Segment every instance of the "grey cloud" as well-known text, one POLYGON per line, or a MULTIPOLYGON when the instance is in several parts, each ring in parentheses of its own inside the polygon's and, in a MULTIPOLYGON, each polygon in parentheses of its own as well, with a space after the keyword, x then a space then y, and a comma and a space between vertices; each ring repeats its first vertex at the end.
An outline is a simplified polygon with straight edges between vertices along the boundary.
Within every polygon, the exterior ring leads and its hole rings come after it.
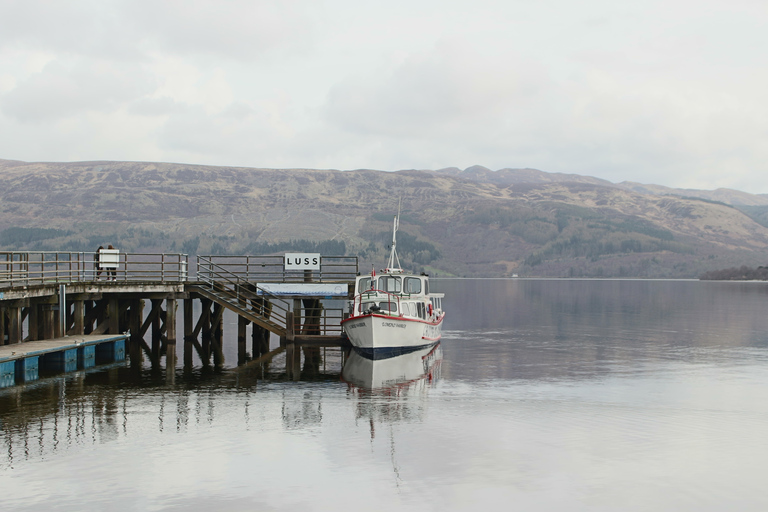
POLYGON ((309 48, 309 40, 313 31, 312 24, 292 2, 272 1, 231 0, 224 2, 191 2, 176 0, 158 2, 154 0, 128 0, 121 3, 121 12, 147 43, 166 52, 179 55, 201 54, 229 60, 249 60, 277 49, 309 48))
POLYGON ((129 111, 134 114, 144 116, 164 116, 179 112, 184 109, 184 105, 167 96, 156 98, 143 97, 136 100, 130 105, 129 111))
POLYGON ((42 0, 7 0, 0 3, 0 49, 17 48, 26 48, 63 54, 85 55, 111 59, 133 61, 145 58, 144 53, 138 45, 140 39, 133 29, 132 25, 114 15, 107 2, 101 3, 74 0, 63 2, 54 2, 42 0))
POLYGON ((109 112, 122 107, 125 103, 152 92, 156 87, 154 79, 135 67, 128 67, 107 62, 85 62, 80 60, 70 63, 57 61, 49 64, 40 72, 33 75, 0 98, 0 109, 4 114, 21 122, 37 122, 68 117, 86 112, 99 111, 109 112))

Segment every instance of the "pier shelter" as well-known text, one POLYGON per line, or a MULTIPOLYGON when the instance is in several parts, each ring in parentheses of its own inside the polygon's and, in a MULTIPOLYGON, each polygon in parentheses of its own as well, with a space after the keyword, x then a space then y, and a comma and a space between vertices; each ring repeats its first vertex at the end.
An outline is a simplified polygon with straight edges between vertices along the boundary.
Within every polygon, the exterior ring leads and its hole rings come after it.
MULTIPOLYGON (((140 368, 145 357, 157 368, 164 358, 167 375, 172 378, 176 366, 177 316, 181 325, 184 369, 192 368, 196 355, 202 365, 222 366, 224 362, 223 314, 226 309, 238 315, 238 364, 267 358, 285 350, 287 377, 297 378, 303 352, 305 364, 318 356, 320 347, 346 346, 347 342, 340 328, 358 271, 357 257, 323 256, 319 254, 290 254, 274 256, 190 256, 183 254, 145 254, 119 253, 113 279, 101 274, 97 254, 85 252, 0 252, 0 364, 7 346, 22 348, 33 342, 57 341, 46 349, 50 353, 66 352, 54 348, 77 338, 114 340, 123 335, 127 355, 133 367, 140 368), (271 341, 280 341, 277 348, 270 348, 271 341)), ((90 361, 91 351, 86 355, 79 355, 81 360, 90 361)), ((14 380, 23 382, 16 372, 14 366, 14 380)), ((6 367, 6 383, 11 378, 6 367)))

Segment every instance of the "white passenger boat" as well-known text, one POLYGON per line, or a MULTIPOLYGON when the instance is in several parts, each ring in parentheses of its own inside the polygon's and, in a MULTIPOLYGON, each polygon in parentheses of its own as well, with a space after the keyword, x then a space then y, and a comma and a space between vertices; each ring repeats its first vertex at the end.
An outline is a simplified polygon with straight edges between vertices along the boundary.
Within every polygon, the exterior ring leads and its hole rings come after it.
POLYGON ((396 237, 399 221, 399 211, 394 220, 393 239, 387 268, 377 274, 374 270, 369 276, 357 276, 354 299, 350 306, 350 317, 342 321, 342 327, 352 345, 358 353, 371 359, 382 359, 396 356, 435 345, 440 340, 442 323, 445 316, 442 307, 443 293, 430 293, 429 278, 426 274, 416 275, 402 270, 396 250, 396 237))

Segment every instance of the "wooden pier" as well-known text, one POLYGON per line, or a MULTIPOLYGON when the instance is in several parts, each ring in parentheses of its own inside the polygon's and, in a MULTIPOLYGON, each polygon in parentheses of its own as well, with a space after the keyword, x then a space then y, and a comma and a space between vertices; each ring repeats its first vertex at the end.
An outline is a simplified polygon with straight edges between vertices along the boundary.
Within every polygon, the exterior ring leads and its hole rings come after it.
POLYGON ((283 256, 198 256, 192 260, 185 254, 119 254, 113 278, 100 268, 97 254, 80 252, 0 252, 0 359, 9 347, 32 351, 32 343, 124 336, 131 365, 140 368, 145 356, 155 368, 164 365, 171 379, 176 366, 177 310, 181 301, 183 320, 183 367, 192 368, 196 354, 202 365, 222 366, 224 362, 223 337, 223 311, 229 310, 238 316, 238 366, 271 353, 270 341, 274 334, 286 354, 286 372, 289 378, 297 378, 303 351, 305 362, 319 356, 319 347, 348 345, 339 325, 346 314, 346 302, 351 296, 358 269, 356 257, 327 257, 315 254, 318 263, 314 269, 293 268, 283 256), (248 350, 248 329, 249 325, 251 342, 248 350))
POLYGON ((84 335, 44 340, 35 340, 17 344, 0 346, 0 388, 12 386, 17 382, 30 382, 38 379, 42 371, 61 373, 94 367, 94 365, 123 361, 125 357, 125 345, 128 335, 84 335))

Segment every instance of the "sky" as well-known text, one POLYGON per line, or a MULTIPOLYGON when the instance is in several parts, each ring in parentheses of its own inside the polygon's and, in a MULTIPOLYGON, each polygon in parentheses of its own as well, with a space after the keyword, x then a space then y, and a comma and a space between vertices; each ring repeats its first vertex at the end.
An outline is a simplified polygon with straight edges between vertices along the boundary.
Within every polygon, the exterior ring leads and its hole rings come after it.
POLYGON ((133 160, 247 167, 398 170, 454 167, 529 168, 678 187, 708 189, 723 187, 768 194, 768 3, 764 0, 646 0, 638 3, 609 0, 409 0, 212 1, 106 0, 0 0, 0 158, 30 161, 133 160))

